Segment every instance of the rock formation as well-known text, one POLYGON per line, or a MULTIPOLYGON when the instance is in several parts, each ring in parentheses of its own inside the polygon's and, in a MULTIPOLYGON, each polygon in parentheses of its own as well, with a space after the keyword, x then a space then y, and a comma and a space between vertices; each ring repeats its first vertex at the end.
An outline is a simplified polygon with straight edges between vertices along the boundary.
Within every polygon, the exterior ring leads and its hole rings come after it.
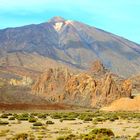
POLYGON ((54 69, 50 68, 39 77, 36 82, 33 86, 32 89, 33 93, 40 96, 41 95, 45 97, 52 102, 58 102, 61 94, 63 93, 64 89, 65 82, 69 79, 70 75, 70 73, 69 73, 67 68, 56 68, 54 69))
POLYGON ((33 82, 33 80, 29 77, 24 76, 24 78, 23 76, 21 80, 14 79, 12 78, 9 82, 10 85, 17 86, 30 86, 33 82))
POLYGON ((90 68, 90 72, 94 73, 95 74, 99 73, 100 72, 105 72, 105 68, 101 62, 102 61, 97 60, 93 62, 90 68))
POLYGON ((139 96, 140 94, 140 74, 137 74, 133 75, 133 76, 129 78, 132 82, 132 92, 133 96, 139 96))
POLYGON ((131 88, 132 88, 130 80, 120 80, 116 81, 114 77, 111 73, 107 72, 102 76, 97 77, 98 73, 104 71, 104 67, 100 68, 101 65, 98 63, 94 63, 97 64, 97 71, 93 72, 97 74, 96 75, 95 77, 93 73, 83 72, 76 74, 75 74, 71 72, 67 69, 62 68, 54 69, 50 69, 46 72, 41 75, 38 79, 34 85, 32 89, 33 94, 38 94, 36 95, 43 96, 48 101, 53 102, 57 102, 64 103, 81 106, 92 107, 101 107, 105 105, 107 105, 113 102, 114 100, 119 99, 122 97, 131 97, 131 88))

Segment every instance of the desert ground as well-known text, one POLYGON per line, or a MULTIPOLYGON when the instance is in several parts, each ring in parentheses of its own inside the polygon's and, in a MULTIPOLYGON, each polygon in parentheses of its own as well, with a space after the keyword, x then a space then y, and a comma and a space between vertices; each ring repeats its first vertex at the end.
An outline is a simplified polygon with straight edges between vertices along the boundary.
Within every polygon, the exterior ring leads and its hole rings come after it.
POLYGON ((95 140, 140 140, 140 112, 106 112, 91 110, 79 110, 75 111, 71 110, 66 110, 58 111, 54 110, 38 111, 34 112, 28 111, 15 111, 11 111, 1 112, 0 117, 0 140, 37 140, 95 140))

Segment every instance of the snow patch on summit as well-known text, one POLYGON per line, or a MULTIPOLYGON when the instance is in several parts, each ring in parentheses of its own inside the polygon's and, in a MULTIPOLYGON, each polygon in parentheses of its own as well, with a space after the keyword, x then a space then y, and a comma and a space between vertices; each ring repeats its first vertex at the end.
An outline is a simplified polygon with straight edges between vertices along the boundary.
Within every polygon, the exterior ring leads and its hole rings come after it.
POLYGON ((61 30, 64 25, 72 24, 72 21, 68 20, 64 22, 56 22, 53 26, 54 28, 57 32, 61 30))
POLYGON ((56 22, 54 26, 53 26, 56 31, 60 31, 63 25, 63 22, 57 22, 57 24, 56 22))

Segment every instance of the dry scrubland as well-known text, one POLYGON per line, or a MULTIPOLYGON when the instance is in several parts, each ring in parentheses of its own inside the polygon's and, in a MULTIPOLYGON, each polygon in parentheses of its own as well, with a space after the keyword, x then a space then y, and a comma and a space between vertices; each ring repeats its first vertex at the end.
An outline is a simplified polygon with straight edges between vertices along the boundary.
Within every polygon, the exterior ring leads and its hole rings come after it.
POLYGON ((30 112, 16 112, 8 113, 4 112, 0 114, 0 140, 56 140, 139 140, 140 138, 140 113, 128 112, 104 112, 98 111, 94 112, 89 110, 83 111, 85 112, 81 111, 74 112, 64 110, 66 111, 59 112, 61 111, 46 111, 45 113, 41 112, 32 113, 30 112))

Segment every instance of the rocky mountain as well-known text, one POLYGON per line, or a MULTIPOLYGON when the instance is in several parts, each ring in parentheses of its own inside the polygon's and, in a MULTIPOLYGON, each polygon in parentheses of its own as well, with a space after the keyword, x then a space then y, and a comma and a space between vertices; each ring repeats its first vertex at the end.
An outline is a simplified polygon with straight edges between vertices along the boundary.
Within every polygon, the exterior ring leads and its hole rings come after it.
POLYGON ((54 103, 59 103, 75 105, 86 107, 100 107, 106 105, 108 105, 114 101, 114 100, 119 99, 122 97, 131 97, 131 93, 132 87, 131 81, 119 78, 104 69, 104 66, 100 63, 96 61, 94 65, 93 64, 93 68, 98 65, 97 69, 89 72, 73 73, 67 69, 58 68, 56 69, 50 69, 37 78, 39 79, 35 82, 35 83, 32 88, 32 91, 33 95, 38 96, 44 98, 47 102, 54 103))
POLYGON ((132 74, 138 73, 140 69, 140 45, 115 35, 88 25, 78 22, 79 21, 66 20, 60 17, 54 17, 47 22, 36 25, 34 24, 21 27, 13 28, 9 28, 0 30, 0 66, 5 67, 9 66, 22 67, 27 69, 39 71, 43 71, 51 66, 55 68, 61 65, 84 70, 89 68, 93 61, 99 60, 109 69, 114 73, 118 74, 122 76, 129 76, 132 74))

